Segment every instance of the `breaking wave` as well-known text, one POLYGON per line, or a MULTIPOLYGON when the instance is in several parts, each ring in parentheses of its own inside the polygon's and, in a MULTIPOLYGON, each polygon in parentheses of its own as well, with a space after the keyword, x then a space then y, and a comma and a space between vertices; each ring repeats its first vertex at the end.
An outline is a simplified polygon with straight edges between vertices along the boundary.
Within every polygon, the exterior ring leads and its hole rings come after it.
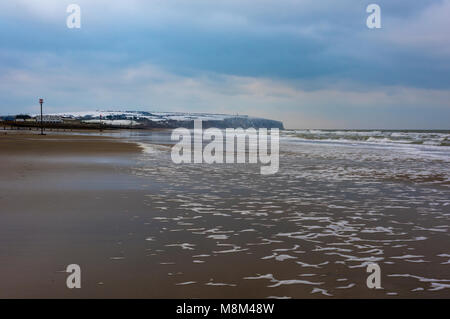
POLYGON ((383 144, 413 144, 422 145, 443 146, 447 147, 450 146, 450 130, 435 130, 431 131, 425 130, 406 130, 402 131, 396 130, 318 130, 309 129, 305 130, 284 130, 284 137, 292 137, 300 139, 314 141, 353 142, 361 142, 383 144))

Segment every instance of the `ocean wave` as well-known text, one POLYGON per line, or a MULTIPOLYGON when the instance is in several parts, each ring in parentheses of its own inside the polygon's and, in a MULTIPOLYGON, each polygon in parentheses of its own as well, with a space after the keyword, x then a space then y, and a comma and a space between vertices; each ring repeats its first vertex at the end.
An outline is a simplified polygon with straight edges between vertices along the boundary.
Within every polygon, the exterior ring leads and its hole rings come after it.
POLYGON ((285 130, 282 135, 283 137, 296 138, 304 140, 330 142, 346 142, 348 143, 361 142, 381 144, 413 144, 420 145, 441 146, 450 147, 450 131, 445 130, 431 131, 393 131, 373 130, 374 131, 363 130, 285 130))
POLYGON ((164 145, 153 144, 140 142, 135 142, 142 150, 145 154, 150 154, 161 153, 169 150, 169 147, 164 145))

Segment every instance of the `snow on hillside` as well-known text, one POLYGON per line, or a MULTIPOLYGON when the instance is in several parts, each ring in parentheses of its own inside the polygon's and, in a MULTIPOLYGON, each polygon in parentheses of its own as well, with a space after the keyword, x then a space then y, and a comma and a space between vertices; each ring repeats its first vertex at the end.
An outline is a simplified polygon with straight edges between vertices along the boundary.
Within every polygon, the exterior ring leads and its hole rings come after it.
POLYGON ((94 119, 92 120, 86 120, 82 121, 83 123, 94 124, 100 124, 118 126, 127 126, 138 125, 139 123, 135 121, 131 120, 106 120, 94 119))
POLYGON ((250 127, 262 127, 269 128, 274 127, 283 129, 282 122, 267 119, 251 117, 244 115, 232 115, 220 114, 198 113, 174 112, 157 112, 135 111, 98 111, 67 112, 47 114, 57 116, 70 118, 79 120, 83 123, 96 124, 104 124, 112 126, 124 127, 128 126, 167 128, 184 127, 191 128, 193 124, 192 120, 201 120, 205 123, 210 122, 205 125, 213 125, 220 128, 235 127, 249 128, 250 127))
POLYGON ((220 114, 194 113, 172 112, 150 112, 128 111, 83 111, 81 112, 74 112, 54 113, 50 115, 78 118, 87 118, 96 119, 112 117, 121 117, 129 119, 147 119, 153 121, 166 121, 170 120, 181 121, 186 121, 199 119, 205 121, 217 120, 220 121, 229 118, 247 118, 247 116, 239 116, 220 114))

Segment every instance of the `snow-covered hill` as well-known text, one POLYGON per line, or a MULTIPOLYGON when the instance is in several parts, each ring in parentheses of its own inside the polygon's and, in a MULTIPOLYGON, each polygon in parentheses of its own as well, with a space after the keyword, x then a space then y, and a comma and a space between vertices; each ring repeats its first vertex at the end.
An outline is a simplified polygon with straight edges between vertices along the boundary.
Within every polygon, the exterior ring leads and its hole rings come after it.
POLYGON ((276 127, 282 129, 284 125, 278 121, 252 117, 245 115, 233 115, 219 114, 199 113, 167 112, 124 111, 100 111, 67 112, 48 114, 62 117, 78 119, 86 123, 102 123, 112 125, 128 125, 150 127, 165 127, 169 128, 178 127, 192 127, 194 120, 202 120, 205 127, 218 127, 222 128, 229 127, 265 127, 269 128, 276 127))

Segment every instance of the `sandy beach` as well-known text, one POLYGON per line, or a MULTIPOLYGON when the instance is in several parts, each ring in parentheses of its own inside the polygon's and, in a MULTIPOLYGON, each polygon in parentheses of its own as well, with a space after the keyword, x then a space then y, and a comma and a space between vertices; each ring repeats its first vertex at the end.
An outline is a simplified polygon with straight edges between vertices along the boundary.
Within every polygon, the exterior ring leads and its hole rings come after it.
MULTIPOLYGON (((302 179, 291 173, 287 175, 282 173, 294 168, 287 151, 280 175, 265 177, 259 176, 257 167, 175 165, 170 162, 167 150, 162 145, 145 154, 139 145, 128 140, 105 136, 9 134, 0 136, 0 298, 284 298, 391 298, 434 298, 449 297, 448 237, 447 188, 440 186, 427 198, 420 192, 428 192, 427 188, 414 190, 412 184, 393 184, 391 180, 383 184, 363 185, 364 180, 336 182, 302 179), (365 264, 370 261, 380 263, 383 275, 383 290, 367 290, 365 264), (66 267, 70 264, 79 264, 82 270, 82 288, 69 290, 66 286, 66 267), (435 211, 425 211, 429 206, 435 211), (406 193, 411 199, 405 200, 406 193)), ((301 171, 306 173, 315 171, 304 161, 315 153, 311 152, 303 159, 301 171)))
MULTIPOLYGON (((1 228, 0 234, 1 238, 0 257, 2 287, 0 297, 67 297, 71 295, 65 287, 65 275, 60 273, 68 263, 73 263, 75 259, 92 265, 93 271, 103 263, 96 263, 96 258, 110 249, 108 242, 113 240, 113 234, 122 228, 127 228, 127 222, 115 224, 121 219, 129 220, 124 210, 115 205, 123 199, 122 186, 127 183, 126 176, 122 175, 116 170, 117 166, 124 165, 129 158, 141 150, 137 145, 110 138, 87 136, 9 134, 1 136, 0 142, 1 228)), ((86 280, 86 291, 90 285, 86 280)), ((84 274, 89 278, 89 270, 84 274)), ((123 203, 125 208, 130 204, 123 203)), ((71 294, 77 297, 76 291, 71 294)))

